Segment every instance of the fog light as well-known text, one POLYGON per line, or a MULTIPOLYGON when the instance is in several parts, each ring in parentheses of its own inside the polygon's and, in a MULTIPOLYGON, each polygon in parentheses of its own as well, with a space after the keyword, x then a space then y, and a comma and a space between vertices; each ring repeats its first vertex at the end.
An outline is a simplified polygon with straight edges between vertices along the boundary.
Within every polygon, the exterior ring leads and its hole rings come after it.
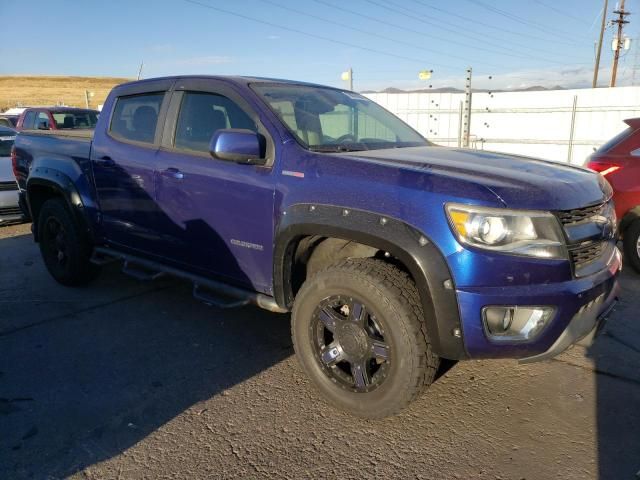
POLYGON ((536 338, 554 316, 555 308, 550 306, 489 306, 483 308, 482 313, 485 332, 488 337, 491 341, 502 342, 517 342, 530 341, 536 338))

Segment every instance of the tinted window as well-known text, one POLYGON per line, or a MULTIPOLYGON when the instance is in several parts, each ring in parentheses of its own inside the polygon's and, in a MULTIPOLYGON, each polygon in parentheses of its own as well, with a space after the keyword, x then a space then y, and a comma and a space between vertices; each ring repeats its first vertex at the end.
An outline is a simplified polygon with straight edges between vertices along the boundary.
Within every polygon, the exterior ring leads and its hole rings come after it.
POLYGON ((34 123, 36 115, 36 111, 27 111, 25 115, 23 122, 22 128, 27 129, 33 129, 34 127, 34 123))
POLYGON ((610 150, 629 136, 633 132, 633 128, 628 127, 617 135, 612 138, 600 147, 597 151, 597 153, 606 153, 610 150))
POLYGON ((5 157, 10 156, 11 146, 12 148, 15 138, 15 132, 4 130, 0 130, 0 157, 5 157))
POLYGON ((49 129, 50 127, 50 120, 48 114, 44 112, 38 112, 36 119, 36 121, 35 128, 40 129, 40 128, 49 129))
POLYGON ((110 132, 116 136, 129 140, 147 143, 153 143, 154 141, 158 120, 158 115, 164 96, 164 92, 131 96, 124 96, 117 99, 116 105, 111 119, 110 132))
POLYGON ((52 112, 53 119, 58 129, 90 129, 95 128, 98 118, 97 112, 91 111, 79 111, 77 112, 52 112))
POLYGON ((235 103, 227 97, 215 94, 187 92, 184 96, 180 110, 176 131, 175 142, 175 147, 205 152, 209 152, 209 143, 214 132, 220 129, 231 128, 248 129, 257 132, 257 127, 254 121, 235 103))

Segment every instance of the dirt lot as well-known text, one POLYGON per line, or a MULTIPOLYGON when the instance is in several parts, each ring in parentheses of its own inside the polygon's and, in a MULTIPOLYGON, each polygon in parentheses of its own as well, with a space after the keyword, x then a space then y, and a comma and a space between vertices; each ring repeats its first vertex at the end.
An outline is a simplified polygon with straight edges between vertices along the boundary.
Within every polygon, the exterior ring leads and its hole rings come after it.
POLYGON ((142 284, 123 276, 113 264, 91 287, 78 290, 63 288, 49 278, 25 226, 0 228, 0 479, 53 479, 67 476, 92 479, 242 477, 312 478, 555 479, 635 479, 640 467, 640 276, 626 271, 623 276, 624 299, 593 348, 577 347, 550 362, 525 366, 509 361, 465 362, 453 366, 411 408, 396 417, 380 421, 359 421, 327 407, 301 372, 292 353, 287 316, 272 314, 249 307, 233 311, 218 311, 192 300, 188 285, 170 280, 142 284))
POLYGON ((108 93, 114 86, 130 80, 122 78, 43 76, 0 76, 0 111, 19 105, 25 106, 40 105, 54 105, 60 103, 71 106, 86 107, 85 89, 95 93, 90 100, 90 106, 94 108, 103 103, 108 93))

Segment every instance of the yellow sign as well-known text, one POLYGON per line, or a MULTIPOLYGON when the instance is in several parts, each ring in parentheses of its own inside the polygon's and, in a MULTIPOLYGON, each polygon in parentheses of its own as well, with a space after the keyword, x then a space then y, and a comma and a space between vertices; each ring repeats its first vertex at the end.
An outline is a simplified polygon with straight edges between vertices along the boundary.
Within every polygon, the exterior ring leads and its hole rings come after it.
POLYGON ((420 71, 418 76, 420 80, 428 80, 430 79, 432 75, 432 71, 430 70, 422 70, 424 71, 420 71))
POLYGON ((346 81, 350 80, 350 71, 344 71, 346 72, 342 72, 341 77, 342 80, 346 81))

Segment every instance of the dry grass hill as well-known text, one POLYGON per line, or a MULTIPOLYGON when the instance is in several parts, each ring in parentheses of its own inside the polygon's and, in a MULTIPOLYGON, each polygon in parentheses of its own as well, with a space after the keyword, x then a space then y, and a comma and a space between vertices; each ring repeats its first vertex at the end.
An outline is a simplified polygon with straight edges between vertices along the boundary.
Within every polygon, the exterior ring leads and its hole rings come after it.
POLYGON ((130 80, 125 78, 58 76, 0 76, 0 112, 8 108, 17 106, 48 105, 65 104, 63 105, 85 107, 85 89, 95 93, 90 99, 90 106, 94 108, 103 103, 112 87, 130 80))

